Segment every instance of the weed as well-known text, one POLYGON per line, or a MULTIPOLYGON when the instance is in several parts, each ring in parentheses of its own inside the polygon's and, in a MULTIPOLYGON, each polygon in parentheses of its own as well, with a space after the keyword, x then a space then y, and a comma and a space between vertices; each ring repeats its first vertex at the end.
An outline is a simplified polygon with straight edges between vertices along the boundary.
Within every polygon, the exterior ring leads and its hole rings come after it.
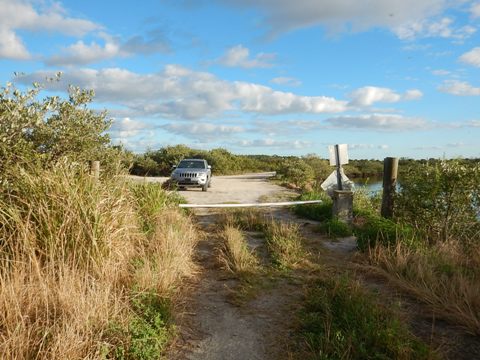
POLYGON ((316 204, 300 205, 296 205, 294 208, 294 212, 298 215, 310 219, 318 221, 323 221, 328 220, 332 218, 332 202, 331 198, 324 193, 314 192, 306 192, 298 198, 299 201, 316 200, 322 200, 322 203, 316 204))
POLYGON ((242 231, 237 228, 230 226, 226 226, 224 230, 221 233, 222 244, 219 249, 219 260, 228 271, 241 274, 243 273, 250 274, 257 272, 259 267, 259 261, 254 252, 249 249, 242 231))
POLYGON ((327 234, 330 237, 334 238, 352 236, 352 230, 350 226, 344 222, 335 218, 324 221, 324 222, 318 226, 318 230, 323 233, 327 234))
POLYGON ((412 335, 402 324, 392 311, 375 303, 373 297, 362 289, 359 284, 343 277, 324 280, 318 280, 309 286, 304 307, 301 314, 302 328, 301 332, 312 358, 321 359, 428 359, 434 356, 426 345, 412 335))
POLYGON ((286 223, 271 221, 266 224, 264 231, 266 237, 267 247, 272 258, 274 264, 284 269, 294 266, 301 261, 305 254, 303 249, 301 240, 302 238, 298 225, 293 223, 286 223))
POLYGON ((434 248, 429 247, 413 248, 399 241, 395 246, 387 247, 379 245, 370 250, 369 257, 371 262, 382 269, 398 284, 428 305, 437 316, 463 326, 469 332, 476 335, 480 334, 480 304, 478 300, 480 296, 480 276, 477 256, 480 251, 479 246, 470 249, 472 255, 468 256, 458 243, 454 242, 445 243, 434 248))

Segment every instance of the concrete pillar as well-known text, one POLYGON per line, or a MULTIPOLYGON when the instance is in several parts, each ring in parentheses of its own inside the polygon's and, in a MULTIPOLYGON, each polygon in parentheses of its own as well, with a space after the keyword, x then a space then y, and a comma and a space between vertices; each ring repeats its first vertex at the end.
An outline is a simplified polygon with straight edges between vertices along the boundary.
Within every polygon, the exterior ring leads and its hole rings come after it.
POLYGON ((348 190, 334 190, 333 197, 333 216, 346 223, 351 224, 353 217, 353 192, 348 190))

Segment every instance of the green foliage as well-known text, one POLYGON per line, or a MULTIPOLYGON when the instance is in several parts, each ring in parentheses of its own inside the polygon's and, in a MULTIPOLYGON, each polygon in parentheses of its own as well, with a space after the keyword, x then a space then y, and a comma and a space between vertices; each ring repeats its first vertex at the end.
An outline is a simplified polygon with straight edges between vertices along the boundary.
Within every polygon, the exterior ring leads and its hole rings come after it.
POLYGON ((332 218, 332 201, 330 197, 323 192, 317 192, 313 191, 303 193, 298 199, 299 201, 318 200, 322 200, 322 203, 317 204, 295 205, 294 210, 295 214, 310 219, 318 221, 323 221, 328 220, 332 218))
POLYGON ((264 233, 266 238, 267 247, 274 265, 275 265, 282 269, 287 269, 292 267, 300 261, 305 254, 302 245, 302 237, 299 228, 297 224, 272 221, 267 223, 264 229, 264 233))
POLYGON ((87 108, 93 97, 93 92, 74 87, 70 88, 69 99, 65 100, 58 97, 48 97, 42 100, 37 100, 40 90, 40 85, 34 85, 33 89, 23 92, 15 88, 10 83, 0 90, 0 186, 14 183, 19 168, 28 169, 37 166, 45 168, 50 167, 66 159, 72 162, 85 163, 89 160, 102 160, 102 168, 115 167, 120 157, 121 149, 110 147, 110 141, 108 136, 105 132, 111 125, 110 120, 106 118, 106 113, 99 113, 87 108))
POLYGON ((105 335, 106 339, 109 345, 102 348, 103 358, 109 359, 128 360, 156 360, 161 358, 171 334, 169 326, 171 315, 171 306, 169 301, 152 292, 137 294, 132 301, 132 308, 133 312, 127 327, 117 323, 112 323, 105 335))
POLYGON ((160 298, 156 293, 143 293, 133 300, 133 307, 135 314, 129 325, 129 330, 131 338, 130 346, 128 350, 128 359, 149 360, 159 359, 167 343, 169 337, 169 333, 167 325, 170 317, 170 303, 164 299, 160 298))
POLYGON ((319 226, 319 230, 324 233, 333 238, 352 236, 352 230, 350 226, 344 222, 334 218, 325 221, 319 226))
POLYGON ((159 183, 131 183, 130 188, 133 195, 137 210, 142 223, 142 229, 147 235, 151 235, 155 229, 156 225, 156 218, 163 209, 186 202, 182 197, 175 193, 167 193, 159 183))
POLYGON ((414 231, 411 227, 403 224, 399 224, 389 219, 382 218, 378 215, 366 212, 362 214, 357 214, 355 218, 353 231, 357 238, 357 244, 360 250, 364 251, 378 243, 388 246, 388 245, 392 245, 400 241, 405 244, 414 246, 418 241, 414 231))
POLYGON ((478 240, 480 235, 480 224, 478 216, 480 201, 480 165, 459 160, 441 160, 443 161, 428 162, 419 166, 412 167, 405 171, 401 180, 401 190, 397 196, 395 213, 396 217, 416 227, 430 242, 443 241, 451 239, 467 241, 478 240))
POLYGON ((345 359, 428 359, 434 356, 426 345, 412 335, 395 314, 386 308, 376 304, 373 297, 360 287, 359 283, 351 282, 346 278, 319 280, 310 286, 306 296, 306 301, 302 313, 302 334, 309 348, 311 358, 328 360, 345 359))
POLYGON ((283 163, 282 168, 277 172, 282 176, 282 180, 286 181, 293 184, 299 188, 304 188, 308 184, 312 182, 315 177, 314 169, 304 161, 296 159, 297 160, 288 160, 283 163))

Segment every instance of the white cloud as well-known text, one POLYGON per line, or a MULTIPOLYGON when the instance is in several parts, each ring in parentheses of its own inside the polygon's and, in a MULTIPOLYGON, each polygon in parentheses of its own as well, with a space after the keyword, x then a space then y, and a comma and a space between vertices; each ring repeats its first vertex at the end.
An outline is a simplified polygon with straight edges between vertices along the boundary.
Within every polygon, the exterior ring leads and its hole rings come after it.
POLYGON ((245 132, 244 128, 240 126, 236 126, 220 125, 209 123, 170 123, 160 127, 170 132, 179 135, 190 137, 195 139, 208 140, 217 139, 221 137, 227 137, 233 134, 245 132))
MULTIPOLYGON (((140 74, 118 68, 108 68, 100 70, 90 69, 80 69, 65 72, 60 82, 52 82, 44 85, 49 89, 61 91, 66 89, 66 84, 73 84, 81 87, 95 90, 97 101, 119 104, 130 109, 134 115, 150 115, 169 118, 192 119, 217 116, 228 111, 244 111, 258 114, 319 113, 335 113, 345 111, 347 107, 347 102, 324 96, 303 96, 288 92, 275 91, 269 87, 253 83, 239 82, 229 82, 218 78, 210 73, 193 71, 177 65, 169 65, 160 73, 140 74)), ((43 83, 45 79, 54 75, 54 71, 40 71, 35 73, 18 77, 17 81, 26 84, 37 82, 43 83)))
POLYGON ((4 58, 21 60, 25 60, 30 58, 30 54, 24 45, 21 39, 12 31, 10 29, 4 28, 0 25, 0 58, 4 58))
POLYGON ((477 3, 473 3, 470 9, 471 15, 474 18, 479 18, 480 16, 480 2, 475 2, 477 3))
POLYGON ((363 30, 374 27, 384 27, 395 29, 407 23, 421 23, 424 19, 441 14, 451 3, 444 0, 372 0, 367 3, 356 0, 321 0, 299 0, 295 1, 287 0, 223 0, 237 6, 248 6, 260 8, 266 16, 266 22, 273 34, 311 26, 322 25, 334 31, 342 30, 348 27, 355 31, 363 30))
POLYGON ((90 21, 78 18, 68 17, 64 9, 57 3, 53 3, 41 10, 35 9, 33 4, 27 1, 11 0, 0 0, 0 57, 15 59, 28 59, 30 56, 21 39, 15 32, 17 30, 42 31, 52 31, 74 36, 81 36, 89 32, 100 29, 100 26, 90 21))
POLYGON ((350 116, 343 116, 330 118, 324 121, 334 127, 341 128, 349 128, 366 129, 387 131, 410 130, 426 129, 429 126, 425 120, 418 118, 405 117, 400 115, 392 114, 368 114, 370 115, 350 116))
POLYGON ((373 144, 348 144, 348 149, 351 150, 370 149, 380 149, 385 150, 389 148, 389 146, 384 144, 379 145, 373 144))
POLYGON ((398 102, 402 100, 412 100, 420 98, 423 94, 420 90, 414 89, 409 90, 404 94, 399 94, 388 88, 384 88, 371 86, 367 86, 358 89, 349 94, 351 100, 350 104, 353 106, 370 106, 377 102, 381 102, 392 103, 398 102))
POLYGON ((107 59, 120 55, 120 46, 116 43, 107 40, 103 46, 95 42, 93 42, 87 45, 81 40, 65 49, 62 54, 53 56, 45 61, 49 65, 82 65, 107 59))
POLYGON ((242 147, 263 147, 278 148, 293 149, 302 149, 307 147, 311 145, 311 143, 307 141, 293 140, 295 141, 281 141, 269 138, 264 139, 246 140, 237 141, 236 145, 242 147))
POLYGON ((437 21, 433 21, 426 19, 411 21, 396 27, 393 31, 400 39, 407 40, 411 40, 420 37, 432 37, 451 38, 459 40, 466 39, 476 32, 476 28, 468 25, 457 28, 453 27, 453 19, 445 17, 437 21))
POLYGON ((231 67, 254 68, 266 68, 271 67, 274 65, 270 62, 275 58, 275 54, 259 53, 254 58, 250 58, 250 50, 242 45, 237 45, 227 50, 226 54, 221 57, 217 62, 224 66, 231 67))
POLYGON ((251 83, 239 82, 235 82, 236 90, 242 103, 241 109, 245 111, 267 114, 298 113, 332 113, 346 111, 346 102, 337 100, 331 97, 321 96, 301 96, 288 92, 275 91, 268 87, 261 85, 251 83))
POLYGON ((109 131, 109 132, 113 134, 115 138, 119 138, 123 139, 136 136, 143 132, 149 128, 146 124, 140 121, 130 119, 129 117, 126 117, 122 119, 115 119, 109 131))
POLYGON ((467 126, 474 127, 480 127, 480 120, 472 120, 468 122, 467 121, 467 126))
POLYGON ((480 67, 480 47, 476 47, 474 48, 468 52, 467 52, 460 56, 459 60, 465 63, 473 66, 480 67))
POLYGON ((45 63, 48 65, 62 66, 63 65, 84 65, 116 57, 124 57, 139 54, 167 53, 171 51, 170 46, 163 33, 159 28, 148 33, 146 38, 138 35, 130 38, 124 42, 105 33, 98 34, 102 40, 103 44, 94 41, 87 45, 81 40, 70 46, 63 49, 61 53, 46 59, 45 63))
POLYGON ((447 80, 438 88, 440 91, 454 95, 461 96, 480 96, 480 87, 475 87, 468 83, 464 81, 452 80, 447 80))
POLYGON ((451 74, 451 72, 443 69, 438 69, 436 70, 432 70, 432 74, 436 76, 446 76, 450 74, 451 74))
POLYGON ((292 86, 294 87, 299 86, 302 84, 301 81, 295 78, 289 77, 275 77, 277 78, 273 78, 270 82, 278 85, 292 86))

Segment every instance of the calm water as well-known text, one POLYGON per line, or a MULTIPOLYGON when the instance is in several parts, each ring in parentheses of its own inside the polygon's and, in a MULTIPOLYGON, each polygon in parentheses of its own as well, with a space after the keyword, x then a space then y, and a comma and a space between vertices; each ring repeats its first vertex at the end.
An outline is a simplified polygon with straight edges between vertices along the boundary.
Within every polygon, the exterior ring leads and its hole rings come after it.
POLYGON ((383 184, 382 179, 354 179, 353 181, 355 185, 356 189, 357 188, 365 187, 368 191, 373 193, 382 191, 382 186, 383 184))

